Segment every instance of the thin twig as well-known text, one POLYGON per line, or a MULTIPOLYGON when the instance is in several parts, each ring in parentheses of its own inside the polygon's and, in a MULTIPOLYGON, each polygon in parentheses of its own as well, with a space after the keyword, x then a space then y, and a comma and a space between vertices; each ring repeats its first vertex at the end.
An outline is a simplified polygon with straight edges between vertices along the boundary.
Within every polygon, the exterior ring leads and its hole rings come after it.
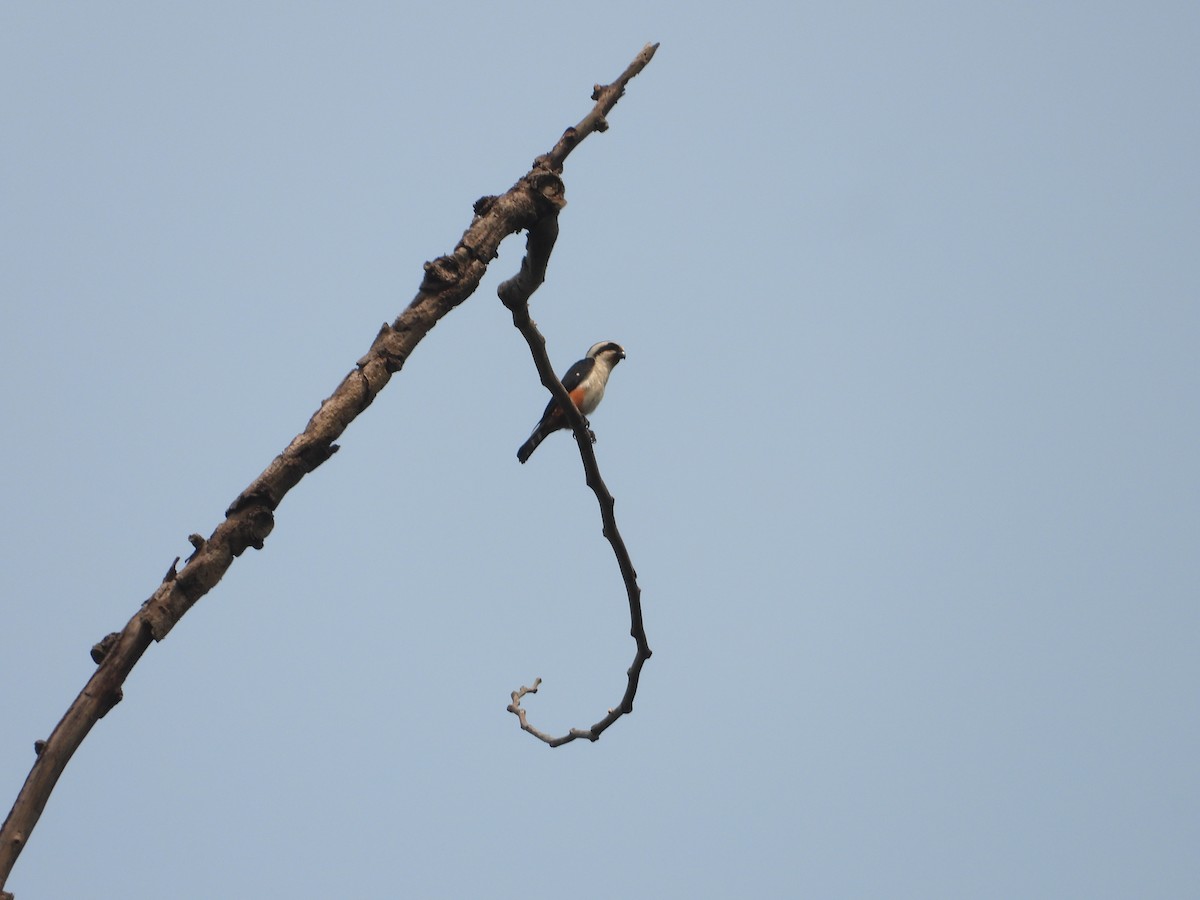
POLYGON ((586 482, 595 495, 601 511, 604 536, 612 546, 626 589, 631 621, 630 633, 636 644, 635 658, 627 672, 626 690, 618 706, 608 710, 605 717, 586 729, 571 729, 565 736, 553 737, 530 726, 520 702, 525 693, 535 693, 541 680, 537 679, 532 689, 523 687, 514 692, 508 710, 518 716, 522 728, 553 748, 582 737, 593 742, 621 716, 632 712, 642 668, 652 654, 645 634, 637 575, 616 522, 614 512, 615 501, 602 479, 592 444, 591 435, 583 416, 571 401, 566 389, 555 375, 546 351, 545 340, 530 317, 527 303, 511 304, 506 303, 512 313, 514 324, 526 340, 543 384, 548 388, 566 413, 579 449, 586 476, 586 482))

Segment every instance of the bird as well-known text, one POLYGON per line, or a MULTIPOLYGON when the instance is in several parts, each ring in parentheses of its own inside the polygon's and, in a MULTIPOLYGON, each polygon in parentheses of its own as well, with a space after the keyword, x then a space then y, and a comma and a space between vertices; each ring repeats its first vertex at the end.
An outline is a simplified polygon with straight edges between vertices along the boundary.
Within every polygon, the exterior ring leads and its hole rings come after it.
MULTIPOLYGON (((610 341, 601 341, 590 348, 585 357, 574 364, 560 380, 575 405, 585 417, 594 411, 603 397, 611 370, 626 356, 624 349, 617 343, 610 341)), ((552 398, 546 407, 541 419, 527 440, 517 451, 518 459, 523 465, 543 440, 556 430, 570 428, 569 423, 557 400, 552 398)))

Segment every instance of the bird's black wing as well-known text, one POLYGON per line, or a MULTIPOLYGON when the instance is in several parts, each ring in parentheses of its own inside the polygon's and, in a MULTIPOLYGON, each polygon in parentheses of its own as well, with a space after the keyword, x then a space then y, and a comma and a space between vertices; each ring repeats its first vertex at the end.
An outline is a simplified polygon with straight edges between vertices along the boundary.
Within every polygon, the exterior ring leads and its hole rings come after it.
POLYGON ((576 362, 561 380, 565 389, 569 392, 577 388, 594 368, 596 364, 596 359, 589 357, 576 362))
MULTIPOLYGON (((595 358, 587 357, 575 363, 561 379, 563 386, 569 393, 578 387, 594 369, 596 362, 595 358)), ((543 421, 558 405, 555 399, 551 398, 543 414, 543 421)))

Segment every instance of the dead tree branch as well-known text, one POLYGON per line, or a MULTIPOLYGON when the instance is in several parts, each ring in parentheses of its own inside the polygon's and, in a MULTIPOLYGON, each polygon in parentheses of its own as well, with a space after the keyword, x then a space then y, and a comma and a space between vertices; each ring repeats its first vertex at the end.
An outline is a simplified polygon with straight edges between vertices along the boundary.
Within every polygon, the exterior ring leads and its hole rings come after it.
MULTIPOLYGON (((521 701, 525 694, 537 692, 541 679, 536 679, 532 687, 523 686, 512 693, 508 710, 518 716, 521 728, 551 746, 556 747, 580 738, 594 741, 621 716, 632 712, 642 667, 652 654, 645 635, 637 575, 616 522, 614 512, 615 501, 602 479, 592 445, 593 437, 583 416, 570 400, 566 390, 555 374, 546 350, 545 340, 530 317, 528 302, 532 294, 542 282, 558 233, 558 210, 564 204, 560 203, 528 231, 526 254, 522 261, 518 275, 499 285, 498 294, 513 316, 513 322, 527 342, 541 380, 566 414, 579 448, 588 486, 592 489, 600 506, 604 535, 612 546, 626 588, 631 620, 631 634, 636 644, 635 658, 627 672, 627 688, 618 706, 609 709, 605 717, 586 729, 571 729, 566 735, 554 737, 530 725, 521 701)), ((573 129, 568 129, 552 153, 537 160, 553 167, 556 157, 561 170, 561 160, 590 130, 603 130, 608 127, 604 117, 623 93, 625 85, 649 60, 657 45, 649 45, 613 85, 596 87, 592 97, 598 102, 590 115, 573 129), (562 148, 562 157, 554 156, 562 148)))
MULTIPOLYGON (((606 129, 605 116, 620 98, 626 83, 648 63, 658 45, 647 45, 614 84, 594 91, 595 107, 577 126, 568 129, 552 150, 536 160, 530 171, 501 196, 481 198, 475 205, 473 220, 452 253, 428 263, 417 296, 392 323, 383 325, 367 352, 310 419, 306 427, 228 507, 224 519, 206 540, 194 534, 190 539, 196 550, 179 571, 172 565, 161 583, 119 633, 112 634, 92 648, 97 669, 47 739, 36 743, 36 760, 0 831, 0 888, 4 886, 66 765, 93 726, 121 699, 123 682, 153 641, 161 641, 199 599, 215 587, 237 557, 250 548, 261 549, 273 528, 275 509, 290 490, 338 450, 337 440, 353 420, 369 406, 395 373, 401 370, 417 344, 445 316, 473 294, 504 238, 527 228, 545 239, 548 220, 554 220, 564 201, 560 174, 566 157, 588 134, 606 129)), ((545 261, 533 264, 526 277, 540 282, 545 272, 545 261)), ((11 900, 11 895, 0 890, 0 900, 11 900)))
MULTIPOLYGON (((600 507, 604 536, 612 547, 626 588, 631 620, 630 633, 636 644, 635 658, 627 672, 627 686, 619 705, 608 710, 605 717, 586 729, 573 728, 565 736, 553 737, 529 724, 526 711, 520 705, 524 694, 537 692, 541 679, 536 679, 532 687, 522 687, 513 692, 508 710, 518 716, 521 728, 554 748, 580 738, 594 741, 621 716, 632 712, 642 668, 652 654, 645 634, 637 575, 616 523, 614 511, 615 501, 602 479, 592 444, 592 435, 583 416, 571 401, 566 389, 555 375, 545 347, 545 341, 530 317, 527 299, 506 288, 511 282, 507 282, 498 289, 502 298, 512 313, 514 324, 526 340, 543 384, 548 388, 566 413, 579 449, 588 485, 592 490, 600 507)), ((536 238, 531 231, 528 244, 532 247, 536 238)))

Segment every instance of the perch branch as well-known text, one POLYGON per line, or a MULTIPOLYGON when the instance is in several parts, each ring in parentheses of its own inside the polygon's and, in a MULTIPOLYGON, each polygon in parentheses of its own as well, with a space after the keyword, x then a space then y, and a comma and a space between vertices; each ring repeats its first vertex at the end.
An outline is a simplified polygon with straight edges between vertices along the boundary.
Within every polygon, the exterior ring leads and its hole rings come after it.
POLYGON ((612 546, 626 589, 631 619, 631 635, 636 643, 635 657, 627 673, 626 690, 618 706, 610 709, 605 717, 586 729, 571 729, 566 735, 554 737, 530 725, 521 701, 525 694, 537 692, 541 679, 536 679, 532 687, 523 686, 511 694, 512 701, 507 709, 518 717, 521 728, 553 748, 580 738, 594 741, 621 716, 632 712, 642 667, 652 654, 645 634, 637 575, 616 522, 614 512, 615 501, 602 479, 592 444, 592 435, 583 416, 571 401, 567 391, 555 374, 547 354, 544 338, 530 317, 527 301, 542 281, 557 234, 557 212, 552 212, 528 232, 526 255, 522 262, 519 274, 500 285, 498 292, 502 301, 512 314, 514 324, 527 342, 543 385, 547 387, 566 414, 581 454, 587 484, 593 491, 600 507, 604 535, 612 546))
MULTIPOLYGON (((557 177, 567 156, 588 134, 605 128, 604 117, 622 94, 625 84, 648 63, 657 45, 647 45, 612 86, 594 91, 596 105, 580 124, 567 130, 550 153, 538 158, 529 172, 504 194, 476 201, 473 220, 452 253, 424 265, 425 273, 416 297, 392 323, 382 325, 369 350, 310 418, 306 427, 228 507, 224 519, 206 540, 194 534, 190 539, 195 551, 178 572, 173 564, 160 584, 122 629, 92 647, 97 669, 47 739, 36 742, 36 760, 0 830, 0 900, 10 900, 2 889, 65 767, 93 726, 121 699, 123 682, 152 642, 162 640, 194 604, 218 583, 235 559, 249 548, 261 549, 274 526, 274 511, 288 492, 339 449, 336 440, 403 366, 416 346, 433 327, 474 292, 504 238, 525 228, 544 233, 539 223, 555 216, 562 205, 561 181, 557 177)), ((544 278, 544 265, 528 277, 544 278)))

